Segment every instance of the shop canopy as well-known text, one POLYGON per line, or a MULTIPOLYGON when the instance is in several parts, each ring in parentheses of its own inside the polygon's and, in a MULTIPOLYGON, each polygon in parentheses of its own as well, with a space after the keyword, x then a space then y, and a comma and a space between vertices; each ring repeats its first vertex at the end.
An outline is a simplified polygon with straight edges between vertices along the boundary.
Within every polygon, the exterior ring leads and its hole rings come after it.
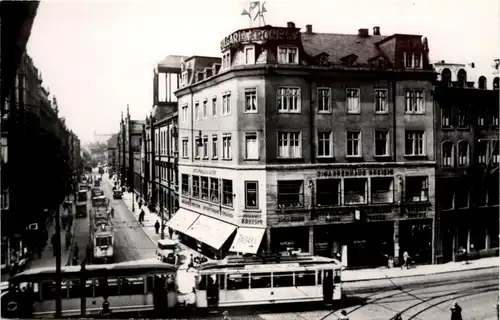
POLYGON ((204 215, 200 215, 200 216, 192 226, 187 230, 185 234, 202 242, 217 250, 221 248, 222 246, 236 229, 236 226, 204 215))
POLYGON ((199 214, 192 211, 181 208, 180 208, 173 217, 174 218, 170 219, 167 223, 167 226, 177 231, 182 233, 186 233, 186 232, 191 225, 196 221, 200 215, 199 214))
POLYGON ((260 246, 265 230, 266 229, 260 228, 251 228, 239 227, 236 236, 233 242, 229 251, 239 253, 243 253, 256 254, 260 246))

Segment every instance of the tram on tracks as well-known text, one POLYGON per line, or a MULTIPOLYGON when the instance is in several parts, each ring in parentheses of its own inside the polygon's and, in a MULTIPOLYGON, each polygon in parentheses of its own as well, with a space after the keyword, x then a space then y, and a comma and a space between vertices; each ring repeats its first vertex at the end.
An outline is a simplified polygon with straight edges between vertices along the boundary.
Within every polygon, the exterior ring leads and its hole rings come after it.
POLYGON ((90 221, 90 244, 92 248, 92 262, 95 263, 99 262, 108 263, 112 263, 114 259, 114 254, 115 238, 114 231, 108 208, 104 207, 97 207, 93 209, 90 221))
MULTIPOLYGON (((176 269, 174 265, 161 262, 155 259, 148 259, 135 261, 101 265, 87 265, 84 273, 79 266, 67 266, 61 268, 61 285, 62 317, 72 317, 81 315, 81 302, 85 304, 86 315, 90 316, 99 314, 102 309, 102 303, 107 299, 112 313, 155 311, 166 316, 177 304, 177 297, 175 281, 176 269)), ((9 291, 2 295, 2 318, 53 318, 56 310, 56 302, 55 267, 32 269, 18 274, 9 279, 9 291)))
POLYGON ((264 305, 309 302, 322 302, 329 304, 342 298, 341 272, 343 268, 339 260, 301 253, 288 256, 271 255, 255 257, 229 256, 222 260, 207 262, 200 265, 195 282, 195 303, 197 308, 235 307, 253 305, 264 305))

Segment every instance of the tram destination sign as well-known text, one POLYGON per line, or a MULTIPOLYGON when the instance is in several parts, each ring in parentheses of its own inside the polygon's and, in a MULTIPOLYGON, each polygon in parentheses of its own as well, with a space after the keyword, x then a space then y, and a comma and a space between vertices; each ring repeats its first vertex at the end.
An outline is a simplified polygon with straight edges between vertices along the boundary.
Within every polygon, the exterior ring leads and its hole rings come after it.
POLYGON ((342 177, 363 176, 390 176, 394 175, 394 169, 380 168, 372 168, 368 169, 364 168, 338 168, 340 169, 335 169, 321 170, 317 171, 317 177, 342 177))

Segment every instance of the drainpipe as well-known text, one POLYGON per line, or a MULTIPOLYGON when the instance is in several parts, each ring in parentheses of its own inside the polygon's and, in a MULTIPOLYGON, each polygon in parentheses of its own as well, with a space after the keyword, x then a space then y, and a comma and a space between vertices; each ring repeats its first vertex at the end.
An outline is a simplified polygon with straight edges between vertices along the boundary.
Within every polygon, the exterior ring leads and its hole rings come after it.
POLYGON ((188 87, 191 97, 191 108, 190 106, 191 114, 191 137, 190 141, 191 149, 191 162, 194 162, 194 100, 193 91, 191 87, 191 86, 188 87))

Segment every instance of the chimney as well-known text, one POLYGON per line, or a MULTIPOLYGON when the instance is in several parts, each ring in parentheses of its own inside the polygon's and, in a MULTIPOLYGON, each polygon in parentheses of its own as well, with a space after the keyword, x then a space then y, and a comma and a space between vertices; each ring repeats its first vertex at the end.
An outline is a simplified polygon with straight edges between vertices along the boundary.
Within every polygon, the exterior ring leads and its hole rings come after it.
POLYGON ((368 31, 368 29, 366 29, 362 28, 358 30, 358 36, 361 37, 367 37, 369 36, 368 31))
POLYGON ((295 27, 295 23, 293 22, 287 22, 287 28, 292 29, 296 28, 295 27))
POLYGON ((311 34, 313 33, 312 30, 312 25, 308 24, 310 25, 306 25, 306 32, 307 34, 311 34))
POLYGON ((379 26, 375 26, 374 28, 373 26, 373 35, 378 36, 380 36, 380 28, 379 26))

